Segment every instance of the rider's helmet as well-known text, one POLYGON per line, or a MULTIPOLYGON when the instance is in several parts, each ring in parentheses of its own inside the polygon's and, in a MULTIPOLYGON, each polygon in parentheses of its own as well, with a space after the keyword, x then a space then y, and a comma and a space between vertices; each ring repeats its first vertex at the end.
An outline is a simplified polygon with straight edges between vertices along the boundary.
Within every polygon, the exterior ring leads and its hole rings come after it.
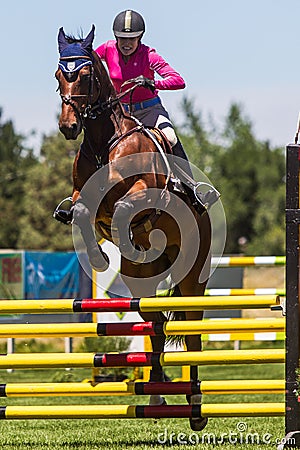
POLYGON ((125 38, 133 38, 137 37, 142 36, 145 31, 145 23, 143 18, 140 14, 135 11, 131 10, 127 10, 118 14, 115 18, 113 24, 113 32, 116 37, 125 38))

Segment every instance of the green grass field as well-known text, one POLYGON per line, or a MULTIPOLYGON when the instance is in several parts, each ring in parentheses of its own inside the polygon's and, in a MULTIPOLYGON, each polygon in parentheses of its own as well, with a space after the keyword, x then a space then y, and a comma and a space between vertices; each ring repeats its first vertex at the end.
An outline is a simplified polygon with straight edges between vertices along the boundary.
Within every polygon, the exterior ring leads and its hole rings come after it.
MULTIPOLYGON (((0 448, 7 450, 31 449, 38 450, 61 450, 74 449, 79 450, 120 449, 160 449, 164 448, 181 449, 210 449, 214 448, 239 450, 247 448, 255 450, 276 448, 276 444, 284 435, 284 417, 268 417, 266 418, 218 418, 210 419, 206 428, 200 433, 192 432, 187 419, 161 419, 156 422, 152 419, 119 419, 109 420, 105 419, 83 420, 6 420, 0 421, 0 448)), ((200 367, 200 378, 204 380, 223 379, 264 379, 284 377, 284 366, 279 364, 267 365, 221 366, 200 367)), ((0 398, 0 405, 40 405, 121 404, 148 404, 148 397, 140 396, 102 397, 50 397, 20 399, 14 398, 0 398)), ((17 370, 12 373, 0 370, 1 383, 26 382, 80 381, 91 376, 91 370, 75 369, 71 371, 61 370, 17 370)), ((203 403, 256 402, 284 402, 284 395, 264 395, 227 395, 217 396, 207 395, 203 397, 203 403)), ((168 404, 185 404, 185 396, 166 396, 168 404)), ((166 368, 166 372, 171 378, 180 375, 180 368, 166 368)))

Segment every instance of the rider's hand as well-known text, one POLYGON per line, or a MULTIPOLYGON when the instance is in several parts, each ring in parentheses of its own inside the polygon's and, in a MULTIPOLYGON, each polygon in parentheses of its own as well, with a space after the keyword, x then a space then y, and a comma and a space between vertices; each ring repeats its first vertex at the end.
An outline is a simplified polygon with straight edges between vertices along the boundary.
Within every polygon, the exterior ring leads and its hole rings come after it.
POLYGON ((154 80, 152 80, 141 75, 142 76, 137 77, 136 80, 138 85, 149 89, 153 92, 155 91, 155 85, 154 80))

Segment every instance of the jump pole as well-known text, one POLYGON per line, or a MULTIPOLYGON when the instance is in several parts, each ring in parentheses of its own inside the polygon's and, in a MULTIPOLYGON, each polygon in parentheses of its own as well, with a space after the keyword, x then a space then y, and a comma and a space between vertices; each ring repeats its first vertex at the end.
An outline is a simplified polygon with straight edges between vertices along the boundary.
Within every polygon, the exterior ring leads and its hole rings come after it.
POLYGON ((186 321, 152 322, 147 322, 135 323, 131 322, 121 323, 79 323, 47 324, 0 324, 0 338, 25 338, 48 337, 81 337, 114 336, 147 336, 164 335, 168 336, 181 334, 186 335, 234 333, 239 333, 250 332, 254 333, 271 332, 283 332, 285 329, 285 318, 275 318, 273 319, 244 319, 210 320, 186 321))
POLYGON ((230 350, 165 352, 159 353, 150 352, 122 353, 108 353, 104 354, 98 353, 75 353, 71 354, 57 353, 9 354, 0 356, 0 369, 30 369, 37 368, 94 367, 121 367, 170 366, 193 365, 211 365, 252 364, 275 363, 283 363, 285 359, 284 350, 278 349, 259 349, 255 350, 230 350))
POLYGON ((215 395, 238 394, 283 394, 285 389, 285 380, 263 379, 265 380, 220 380, 177 382, 136 382, 132 381, 124 382, 103 382, 95 384, 90 382, 56 383, 16 383, 0 384, 0 397, 34 397, 75 396, 119 396, 142 395, 176 395, 211 394, 215 395))
POLYGON ((235 267, 256 266, 269 266, 286 265, 286 256, 224 256, 220 258, 212 257, 212 267, 235 267))
POLYGON ((280 305, 280 297, 277 295, 250 295, 246 296, 216 296, 212 297, 204 296, 182 297, 131 298, 91 299, 67 299, 59 300, 55 299, 37 300, 0 300, 0 314, 26 314, 65 313, 112 312, 128 312, 132 311, 143 312, 168 311, 192 311, 215 310, 248 309, 269 308, 273 306, 280 305))
POLYGON ((101 419, 156 418, 196 418, 200 416, 205 417, 250 417, 283 416, 285 411, 283 403, 232 403, 228 404, 187 405, 141 406, 143 405, 66 405, 44 406, 4 406, 0 407, 0 419, 101 419))

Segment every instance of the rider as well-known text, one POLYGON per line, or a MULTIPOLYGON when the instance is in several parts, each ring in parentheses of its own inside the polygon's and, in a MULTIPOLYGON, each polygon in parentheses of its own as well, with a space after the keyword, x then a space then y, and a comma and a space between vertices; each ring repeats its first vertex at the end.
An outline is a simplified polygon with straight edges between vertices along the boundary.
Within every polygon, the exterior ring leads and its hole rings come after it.
MULTIPOLYGON (((128 94, 122 98, 124 109, 132 114, 146 126, 159 128, 164 132, 172 147, 173 154, 182 159, 181 166, 193 182, 193 177, 187 156, 176 134, 167 112, 158 95, 158 90, 176 90, 185 88, 185 83, 183 79, 154 49, 142 44, 141 40, 145 30, 144 18, 134 10, 126 10, 116 16, 113 23, 113 30, 116 40, 109 40, 98 47, 95 51, 106 64, 113 84, 117 92, 120 93, 124 82, 139 76, 139 85, 132 94, 128 94), (163 78, 155 80, 155 72, 163 78)), ((206 209, 198 194, 196 196, 193 189, 185 184, 186 192, 197 212, 201 215, 206 209)), ((177 170, 172 167, 173 173, 177 170)), ((205 204, 205 199, 201 198, 205 204)))

